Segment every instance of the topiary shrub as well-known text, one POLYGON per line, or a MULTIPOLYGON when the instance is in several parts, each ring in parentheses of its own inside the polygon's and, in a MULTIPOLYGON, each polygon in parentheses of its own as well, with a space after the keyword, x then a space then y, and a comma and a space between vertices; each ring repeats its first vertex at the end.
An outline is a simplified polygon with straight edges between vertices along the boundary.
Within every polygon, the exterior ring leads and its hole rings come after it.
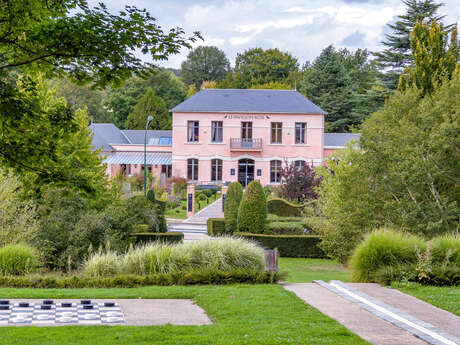
POLYGON ((167 226, 165 214, 167 201, 162 199, 156 199, 156 205, 158 221, 158 227, 156 231, 154 232, 159 232, 164 233, 168 231, 167 226))
POLYGON ((147 199, 153 203, 155 203, 156 199, 155 198, 155 191, 152 189, 150 189, 147 193, 147 199))
POLYGON ((302 211, 305 205, 297 205, 289 202, 283 199, 277 198, 272 198, 267 201, 268 213, 270 214, 274 214, 281 217, 298 217, 302 216, 302 211))
POLYGON ((267 203, 263 189, 259 181, 252 181, 247 187, 244 193, 239 207, 237 221, 238 232, 263 233, 265 227, 267 216, 267 203))
POLYGON ((30 247, 24 244, 14 244, 12 245, 8 245, 0 249, 0 275, 24 275, 32 272, 36 269, 38 261, 35 251, 30 247))
POLYGON ((238 211, 239 207, 243 194, 243 189, 240 183, 236 182, 232 182, 229 186, 226 194, 225 201, 224 209, 225 229, 226 234, 233 234, 237 229, 237 223, 238 211))
POLYGON ((225 221, 223 218, 209 218, 207 221, 207 234, 210 236, 220 236, 226 234, 226 230, 225 221))
POLYGON ((394 266, 411 264, 415 264, 418 260, 417 253, 425 251, 426 247, 426 243, 421 239, 413 235, 394 230, 386 229, 380 229, 369 234, 365 240, 357 246, 350 260, 350 266, 352 270, 352 276, 354 281, 363 282, 372 282, 376 281, 375 277, 376 273, 381 267, 388 266, 394 266))

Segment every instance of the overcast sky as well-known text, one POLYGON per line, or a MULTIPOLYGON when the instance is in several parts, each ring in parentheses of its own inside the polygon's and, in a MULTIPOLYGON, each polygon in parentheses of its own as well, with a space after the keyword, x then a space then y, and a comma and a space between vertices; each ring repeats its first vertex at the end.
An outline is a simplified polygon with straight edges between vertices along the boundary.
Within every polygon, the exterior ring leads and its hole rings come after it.
MULTIPOLYGON (((213 45, 223 50, 233 65, 237 53, 253 47, 274 48, 289 52, 298 58, 300 64, 314 59, 329 44, 350 49, 365 48, 374 51, 382 49, 381 42, 388 29, 385 25, 395 21, 396 16, 405 12, 405 8, 400 0, 211 0, 102 0, 113 12, 118 11, 127 4, 147 9, 165 30, 179 25, 188 33, 200 31, 204 39, 194 45, 213 45)), ((445 6, 441 8, 440 13, 446 14, 445 23, 456 23, 460 21, 460 0, 443 0, 445 6)), ((172 56, 162 66, 178 68, 187 55, 188 50, 184 49, 180 54, 172 56)), ((95 4, 100 1, 89 0, 90 4, 95 4)))

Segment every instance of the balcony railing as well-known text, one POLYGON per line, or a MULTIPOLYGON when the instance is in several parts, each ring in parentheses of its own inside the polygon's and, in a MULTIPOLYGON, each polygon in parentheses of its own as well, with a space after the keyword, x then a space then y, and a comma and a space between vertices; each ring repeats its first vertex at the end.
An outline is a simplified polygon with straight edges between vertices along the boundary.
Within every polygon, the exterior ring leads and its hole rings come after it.
POLYGON ((260 138, 250 139, 234 138, 230 138, 230 150, 239 151, 247 151, 245 150, 254 151, 261 151, 262 149, 262 139, 260 138))

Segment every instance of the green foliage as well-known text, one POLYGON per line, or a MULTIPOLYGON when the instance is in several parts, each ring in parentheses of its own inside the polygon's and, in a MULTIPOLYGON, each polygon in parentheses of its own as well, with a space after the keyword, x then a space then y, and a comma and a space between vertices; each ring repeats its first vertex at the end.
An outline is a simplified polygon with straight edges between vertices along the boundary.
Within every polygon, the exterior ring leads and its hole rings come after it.
POLYGON ((270 49, 264 50, 261 48, 251 48, 242 53, 238 53, 235 62, 235 67, 233 73, 228 75, 226 79, 222 80, 217 87, 224 88, 241 88, 246 89, 256 85, 266 84, 272 82, 278 82, 285 83, 291 72, 298 71, 298 60, 288 53, 279 51, 278 49, 270 49))
POLYGON ((172 232, 167 232, 161 233, 163 232, 153 233, 144 233, 136 232, 132 234, 135 238, 135 244, 144 244, 157 241, 167 243, 177 243, 183 241, 184 235, 182 232, 176 232, 170 231, 172 232))
POLYGON ((273 221, 267 224, 264 231, 264 234, 291 235, 303 235, 306 227, 303 218, 300 218, 296 221, 273 221))
POLYGON ((302 217, 302 211, 305 205, 299 205, 291 203, 283 199, 279 198, 272 198, 267 201, 268 213, 276 215, 280 217, 302 217))
POLYGON ((220 81, 230 72, 230 64, 224 52, 216 47, 214 46, 200 46, 189 52, 186 60, 182 62, 180 74, 181 78, 186 85, 193 85, 198 88, 206 81, 220 81))
POLYGON ((153 203, 157 202, 156 201, 155 196, 155 191, 153 189, 149 189, 151 190, 148 190, 147 195, 146 195, 148 200, 153 203))
POLYGON ((34 272, 38 265, 38 260, 37 255, 34 249, 27 245, 23 244, 12 244, 0 248, 0 276, 11 275, 23 275, 28 274, 34 272))
POLYGON ((412 86, 420 90, 422 95, 432 94, 437 86, 444 81, 451 79, 460 59, 460 51, 458 46, 457 29, 456 25, 449 30, 445 30, 442 24, 438 24, 435 19, 431 24, 421 23, 416 24, 411 34, 411 48, 415 66, 406 68, 399 81, 398 89, 404 90, 412 86))
POLYGON ((147 224, 137 224, 132 226, 132 230, 133 234, 142 233, 146 233, 150 230, 150 226, 147 224))
POLYGON ((430 247, 432 258, 432 262, 436 264, 443 264, 460 265, 460 236, 451 234, 448 235, 440 236, 436 237, 430 241, 430 247))
POLYGON ((363 239, 363 235, 373 229, 387 225, 428 238, 442 234, 457 231, 459 226, 460 200, 460 188, 457 182, 460 178, 460 154, 457 149, 460 145, 460 100, 457 96, 460 92, 460 73, 455 73, 451 81, 444 82, 430 97, 421 98, 418 90, 410 89, 402 93, 397 91, 386 103, 384 109, 376 113, 363 124, 358 148, 349 147, 336 154, 334 160, 328 159, 327 164, 328 168, 322 168, 323 181, 318 205, 324 220, 316 230, 322 235, 322 246, 331 257, 344 262, 358 243, 363 239))
POLYGON ((386 39, 381 43, 387 48, 383 51, 374 53, 376 60, 380 67, 392 69, 390 76, 390 85, 392 89, 396 89, 398 76, 404 68, 413 64, 413 57, 411 53, 410 40, 410 34, 417 22, 431 22, 435 19, 439 21, 445 17, 437 14, 439 8, 443 6, 443 3, 438 3, 434 0, 403 0, 403 3, 407 6, 406 13, 397 17, 399 19, 394 23, 388 25, 392 32, 386 35, 386 39))
POLYGON ((323 50, 306 73, 301 85, 301 91, 313 102, 327 112, 325 117, 330 131, 337 132, 349 131, 352 126, 360 124, 363 120, 382 106, 384 98, 389 94, 380 82, 380 76, 375 66, 368 61, 369 57, 369 51, 358 49, 354 54, 345 49, 337 50, 331 45, 323 50))
POLYGON ((325 258, 326 256, 322 249, 318 245, 321 240, 319 236, 307 235, 270 235, 262 234, 242 233, 238 232, 233 235, 235 236, 254 241, 260 244, 262 247, 270 249, 277 249, 281 257, 295 257, 318 258, 325 258))
POLYGON ((240 203, 243 195, 243 189, 240 183, 236 182, 232 182, 228 187, 226 194, 225 201, 224 209, 225 227, 225 232, 228 234, 233 234, 237 229, 238 212, 240 203))
POLYGON ((223 218, 208 218, 207 223, 207 234, 210 236, 221 236, 227 234, 225 219, 223 218))
POLYGON ((253 284, 270 284, 277 283, 280 275, 276 272, 268 272, 246 269, 239 269, 228 271, 209 270, 193 270, 185 272, 179 272, 163 274, 145 275, 117 275, 109 277, 97 277, 97 278, 78 276, 68 276, 62 277, 54 275, 50 276, 43 275, 19 276, 0 276, 0 287, 17 288, 52 289, 53 288, 65 289, 86 288, 131 288, 143 286, 151 286, 202 285, 253 284))
POLYGON ((91 8, 86 1, 62 1, 51 4, 43 0, 32 0, 25 3, 18 1, 0 4, 0 21, 4 24, 0 29, 0 54, 8 57, 0 65, 0 71, 19 66, 54 72, 58 74, 66 73, 74 80, 81 82, 94 81, 96 86, 103 86, 109 83, 116 83, 149 64, 144 63, 135 52, 140 51, 151 56, 154 61, 166 59, 169 55, 177 53, 183 47, 189 47, 200 35, 196 33, 190 37, 185 37, 182 28, 174 28, 165 33, 152 16, 145 10, 140 10, 133 6, 127 6, 117 15, 110 13, 104 4, 91 8))
POLYGON ((144 96, 139 101, 134 108, 133 112, 129 114, 128 118, 126 119, 125 126, 126 129, 145 129, 147 118, 150 114, 153 118, 149 125, 148 129, 162 130, 171 128, 171 123, 172 121, 165 103, 160 97, 154 95, 153 89, 148 89, 144 96))
POLYGON ((147 275, 159 273, 165 274, 185 271, 204 270, 211 270, 230 271, 240 269, 246 269, 256 271, 264 271, 264 253, 262 249, 252 242, 241 239, 222 238, 211 241, 195 241, 178 244, 168 244, 157 242, 131 249, 123 255, 119 256, 114 253, 99 253, 92 256, 85 262, 84 269, 86 276, 101 277, 105 274, 115 275, 121 272, 127 274, 143 274, 147 275))
POLYGON ((244 192, 239 206, 237 220, 237 228, 239 232, 263 233, 265 226, 267 215, 267 203, 263 189, 259 181, 251 181, 244 192))
POLYGON ((189 85, 189 87, 187 91, 186 98, 187 99, 191 97, 198 92, 198 90, 194 84, 190 84, 192 85, 189 85))
POLYGON ((360 244, 356 248, 350 260, 350 266, 352 270, 352 276, 355 281, 364 282, 375 281, 374 275, 377 270, 385 266, 413 264, 417 263, 417 253, 425 250, 426 246, 425 242, 416 236, 394 230, 386 229, 383 229, 373 232, 360 244))
POLYGON ((160 199, 156 199, 157 222, 157 227, 156 225, 154 232, 157 232, 166 233, 168 229, 167 228, 167 224, 165 215, 166 209, 166 204, 167 204, 166 200, 160 199))
POLYGON ((25 200, 20 196, 24 194, 24 189, 17 177, 6 173, 0 169, 0 244, 4 245, 9 244, 13 244, 28 241, 35 236, 38 230, 38 223, 35 203, 31 200, 25 200))

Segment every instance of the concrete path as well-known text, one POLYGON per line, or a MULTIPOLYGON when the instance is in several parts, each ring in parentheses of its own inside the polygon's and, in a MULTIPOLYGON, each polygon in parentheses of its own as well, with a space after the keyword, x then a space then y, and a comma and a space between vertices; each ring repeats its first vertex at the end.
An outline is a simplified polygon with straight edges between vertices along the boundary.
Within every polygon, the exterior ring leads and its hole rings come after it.
POLYGON ((283 284, 286 289, 293 292, 300 298, 323 313, 333 318, 364 339, 376 345, 388 345, 459 344, 458 337, 460 330, 460 318, 454 315, 399 291, 382 287, 377 284, 344 284, 340 282, 333 284, 319 283, 283 284), (395 316, 403 320, 395 320, 385 314, 385 309, 378 311, 353 298, 348 298, 347 292, 354 292, 356 297, 362 297, 378 308, 383 307, 395 316), (420 326, 426 331, 433 332, 431 337, 419 331, 420 326), (345 294, 333 287, 345 288, 345 294), (407 326, 412 322, 413 327, 407 326), (401 322, 405 319, 408 323, 401 322))
POLYGON ((168 231, 178 231, 184 233, 184 241, 203 240, 208 240, 212 238, 207 235, 207 220, 210 218, 221 218, 222 199, 221 198, 216 201, 208 206, 199 211, 193 216, 185 220, 180 223, 170 224, 168 227, 168 231))

